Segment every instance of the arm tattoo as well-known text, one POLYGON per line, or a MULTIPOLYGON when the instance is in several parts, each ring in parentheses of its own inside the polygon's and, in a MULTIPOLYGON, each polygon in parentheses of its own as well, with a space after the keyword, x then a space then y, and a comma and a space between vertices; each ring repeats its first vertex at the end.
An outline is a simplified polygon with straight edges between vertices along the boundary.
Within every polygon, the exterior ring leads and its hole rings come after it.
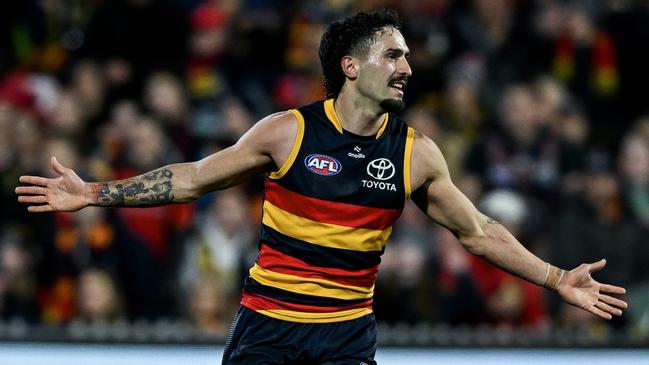
POLYGON ((102 206, 129 206, 138 207, 155 206, 173 202, 173 184, 172 180, 173 174, 168 168, 161 168, 142 175, 127 179, 104 183, 99 183, 94 187, 95 197, 95 204, 102 206))

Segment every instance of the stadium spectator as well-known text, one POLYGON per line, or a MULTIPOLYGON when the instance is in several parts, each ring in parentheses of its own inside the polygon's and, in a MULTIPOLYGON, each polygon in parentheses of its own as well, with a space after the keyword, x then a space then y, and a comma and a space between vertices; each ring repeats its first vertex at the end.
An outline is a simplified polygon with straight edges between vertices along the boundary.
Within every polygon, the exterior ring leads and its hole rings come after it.
MULTIPOLYGON (((640 251, 631 248, 648 226, 646 153, 649 130, 639 118, 649 113, 644 95, 649 75, 647 71, 648 7, 640 2, 394 1, 351 0, 326 2, 211 0, 171 1, 129 0, 79 2, 27 0, 0 4, 0 224, 30 232, 27 239, 43 256, 27 265, 39 288, 29 302, 38 303, 42 323, 64 323, 78 315, 76 298, 78 274, 94 261, 75 262, 71 275, 53 275, 75 254, 57 252, 63 240, 90 253, 80 226, 101 223, 114 237, 108 251, 121 262, 127 257, 135 262, 105 271, 123 292, 124 314, 130 319, 188 315, 189 302, 176 303, 171 289, 158 282, 177 283, 175 260, 164 259, 192 246, 182 245, 189 227, 209 228, 200 218, 210 199, 200 200, 195 205, 127 214, 117 210, 95 217, 30 216, 16 202, 13 189, 19 174, 44 172, 42 150, 53 150, 64 164, 71 162, 88 180, 112 180, 174 160, 199 158, 230 145, 255 119, 303 97, 318 98, 318 78, 312 74, 314 52, 303 52, 319 39, 323 23, 351 12, 387 3, 400 9, 407 21, 404 31, 412 51, 411 64, 415 75, 409 84, 404 118, 438 142, 449 163, 455 183, 476 204, 495 187, 512 187, 534 211, 527 241, 545 255, 573 263, 607 254, 613 247, 603 237, 619 240, 628 250, 608 262, 621 271, 607 270, 601 279, 641 285, 649 259, 640 251), (595 149, 610 161, 604 172, 596 170, 586 157, 595 149), (160 292, 166 292, 162 311, 155 303, 160 292), (591 229, 574 229, 580 223, 591 229)), ((490 318, 487 304, 470 273, 472 262, 456 252, 453 239, 434 229, 421 231, 416 219, 405 217, 388 246, 377 288, 377 311, 389 322, 429 320, 438 323, 481 323, 490 318), (399 293, 421 291, 405 310, 394 310, 380 303, 385 292, 387 303, 398 303, 399 293), (399 264, 411 265, 400 273, 399 264), (475 306, 462 306, 475 299, 475 306)), ((245 186, 250 211, 260 214, 260 180, 245 186)), ((569 316, 550 305, 550 323, 566 323, 569 316)), ((246 261, 255 260, 249 244, 241 251, 246 261)))
POLYGON ((219 193, 207 208, 204 215, 198 219, 192 232, 183 243, 179 272, 180 295, 181 305, 184 298, 194 292, 200 296, 204 285, 210 285, 211 290, 219 290, 215 294, 220 301, 221 320, 232 317, 238 307, 238 303, 241 279, 238 274, 248 267, 240 267, 245 248, 251 244, 254 236, 251 224, 241 224, 250 220, 248 209, 250 202, 247 196, 239 189, 231 189, 219 193), (203 283, 207 277, 211 277, 218 282, 203 283))
POLYGON ((38 264, 39 258, 35 247, 29 243, 28 234, 18 226, 2 225, 0 229, 0 317, 4 320, 22 320, 31 324, 39 324, 40 318, 37 303, 38 286, 35 268, 38 264))
POLYGON ((116 322, 125 318, 121 296, 116 284, 113 279, 114 275, 102 269, 89 268, 79 273, 78 286, 76 295, 77 305, 77 313, 75 317, 83 321, 95 324, 107 324, 116 322))

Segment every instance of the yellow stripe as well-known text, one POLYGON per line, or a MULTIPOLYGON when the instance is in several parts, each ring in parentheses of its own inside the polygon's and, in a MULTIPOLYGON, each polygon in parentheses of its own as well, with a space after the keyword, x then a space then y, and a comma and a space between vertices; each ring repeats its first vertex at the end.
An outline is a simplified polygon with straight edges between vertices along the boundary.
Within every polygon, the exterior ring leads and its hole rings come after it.
POLYGON ((340 322, 359 318, 365 315, 372 313, 372 308, 357 308, 359 309, 354 309, 336 312, 326 313, 317 313, 301 312, 286 310, 257 310, 257 312, 273 318, 292 322, 307 323, 327 323, 340 322))
POLYGON ((290 112, 294 114, 297 119, 298 123, 298 128, 294 143, 291 151, 287 159, 278 171, 269 174, 269 178, 274 179, 279 179, 285 175, 290 168, 294 162, 301 146, 304 134, 305 123, 302 115, 299 111, 295 109, 291 109, 290 112))
POLYGON ((325 112, 327 116, 330 121, 338 131, 338 132, 342 134, 343 132, 342 124, 338 118, 336 113, 334 109, 334 99, 329 99, 324 102, 324 106, 325 112))
POLYGON ((405 142, 404 164, 403 162, 404 170, 404 185, 406 197, 406 201, 410 197, 411 193, 411 162, 412 150, 414 138, 414 129, 409 127, 408 129, 406 143, 405 142))
POLYGON ((378 251, 382 250, 392 231, 392 227, 381 230, 348 227, 317 222, 312 220, 294 215, 279 208, 265 200, 263 207, 263 216, 262 220, 263 224, 272 228, 283 234, 299 240, 322 246, 333 248, 357 251, 378 251))
POLYGON ((386 113, 384 115, 384 120, 377 134, 376 139, 380 138, 380 137, 383 133, 387 127, 388 123, 389 115, 390 114, 386 113))
POLYGON ((370 287, 361 287, 345 285, 318 278, 306 278, 298 276, 275 272, 261 267, 255 263, 249 271, 251 278, 264 285, 282 289, 290 292, 307 295, 329 298, 333 298, 345 300, 355 300, 372 298, 374 290, 374 284, 370 287))

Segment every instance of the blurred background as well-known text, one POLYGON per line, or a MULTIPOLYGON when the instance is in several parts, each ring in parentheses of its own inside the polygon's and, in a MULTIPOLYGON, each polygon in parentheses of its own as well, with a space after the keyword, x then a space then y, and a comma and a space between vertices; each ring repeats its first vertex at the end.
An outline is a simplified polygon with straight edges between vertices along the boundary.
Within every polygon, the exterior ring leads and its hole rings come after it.
POLYGON ((455 183, 481 210, 503 223, 536 255, 566 269, 606 257, 608 266, 594 278, 627 287, 630 307, 623 317, 606 322, 560 302, 553 293, 510 276, 467 253, 449 232, 433 224, 409 203, 391 238, 380 269, 374 305, 380 325, 380 344, 400 346, 649 347, 649 0, 527 0, 328 0, 324 1, 240 0, 24 0, 0 2, 0 341, 83 341, 137 343, 222 343, 239 300, 242 280, 256 257, 263 177, 227 191, 210 194, 191 204, 142 209, 85 209, 77 213, 29 214, 13 193, 21 174, 52 175, 48 159, 54 155, 86 180, 120 179, 170 163, 199 159, 232 144, 261 117, 324 97, 317 48, 327 22, 360 10, 392 6, 403 16, 413 72, 401 117, 437 142, 446 156, 455 183))

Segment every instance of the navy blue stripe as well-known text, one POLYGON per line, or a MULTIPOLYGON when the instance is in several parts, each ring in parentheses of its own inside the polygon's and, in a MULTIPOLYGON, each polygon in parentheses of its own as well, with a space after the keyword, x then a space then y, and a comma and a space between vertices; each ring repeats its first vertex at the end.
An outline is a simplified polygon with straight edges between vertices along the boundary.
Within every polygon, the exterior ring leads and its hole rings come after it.
POLYGON ((341 307, 348 306, 364 302, 370 299, 346 300, 335 298, 314 296, 290 292, 277 288, 264 285, 256 281, 250 277, 246 277, 244 287, 246 291, 289 303, 304 305, 341 307))
POLYGON ((380 257, 384 251, 354 251, 320 246, 299 240, 283 234, 266 225, 262 225, 260 236, 260 240, 272 248, 289 256, 294 257, 310 265, 328 268, 335 268, 349 270, 358 270, 370 268, 377 266, 382 261, 380 257))

